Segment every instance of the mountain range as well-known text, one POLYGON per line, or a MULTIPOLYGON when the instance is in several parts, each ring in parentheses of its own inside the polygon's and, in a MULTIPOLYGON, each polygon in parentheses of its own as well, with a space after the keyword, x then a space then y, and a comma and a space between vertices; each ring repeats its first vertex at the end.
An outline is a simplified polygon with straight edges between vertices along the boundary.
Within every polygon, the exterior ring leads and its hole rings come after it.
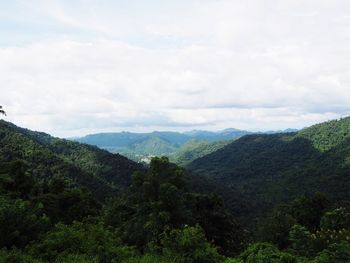
MULTIPOLYGON (((5 258, 5 262, 109 262, 121 255, 126 258, 137 257, 134 261, 117 260, 120 262, 169 262, 179 254, 178 246, 186 256, 198 255, 197 250, 188 252, 188 246, 207 250, 210 243, 218 249, 214 256, 221 260, 207 261, 208 253, 204 253, 197 261, 189 260, 180 262, 213 262, 224 263, 225 256, 240 256, 232 262, 243 262, 246 254, 259 255, 266 252, 266 258, 287 258, 283 262, 348 262, 350 218, 348 211, 350 204, 350 117, 315 125, 297 132, 266 134, 248 134, 238 138, 220 141, 193 139, 187 141, 177 134, 167 134, 182 144, 182 153, 171 157, 183 167, 173 164, 165 157, 152 159, 149 167, 91 145, 53 137, 45 133, 31 131, 1 120, 0 125, 0 224, 0 259, 5 258), (159 240, 171 250, 163 250, 162 259, 157 261, 144 254, 145 248, 159 240), (66 255, 70 251, 80 254, 99 257, 96 261, 82 261, 74 258, 69 261, 51 261, 66 255), (308 244, 309 259, 333 253, 334 257, 321 261, 305 261, 304 244, 308 244), (138 256, 145 257, 146 261, 138 261, 138 256), (347 260, 338 261, 338 254, 347 260), (34 261, 29 258, 38 258, 44 261, 34 261), (167 258, 168 251, 174 251, 167 258), (165 243, 164 237, 171 239, 165 243)), ((125 133, 125 146, 133 138, 125 133)))
MULTIPOLYGON (((97 146, 113 153, 119 153, 125 156, 136 161, 147 161, 154 156, 167 156, 180 164, 188 163, 196 158, 212 152, 214 150, 218 149, 217 145, 225 145, 224 141, 228 141, 236 139, 249 134, 255 134, 253 132, 231 128, 220 131, 213 131, 195 130, 187 132, 168 132, 156 131, 148 133, 134 133, 130 132, 108 133, 101 133, 93 134, 82 137, 72 138, 74 140, 79 142, 97 146), (194 158, 189 158, 192 154, 194 158), (191 153, 187 152, 191 149, 191 153), (204 154, 197 154, 200 152, 204 154)), ((293 128, 278 132, 288 132, 295 131, 293 128)), ((276 133, 276 131, 270 131, 266 133, 276 133)), ((256 133, 261 135, 261 132, 256 133)))
MULTIPOLYGON (((149 154, 148 149, 155 155, 169 153, 170 160, 181 164, 193 174, 193 187, 200 191, 217 192, 224 196, 229 207, 237 207, 237 203, 245 199, 263 212, 267 211, 277 203, 286 202, 302 194, 321 192, 328 194, 336 201, 350 198, 350 122, 350 117, 315 125, 296 132, 265 134, 251 133, 232 129, 219 132, 195 131, 187 133, 167 132, 157 132, 140 134, 127 132, 90 135, 78 140, 93 143, 105 148, 116 147, 134 149, 143 154, 149 154), (167 147, 162 147, 163 142, 168 142, 167 147), (215 141, 216 138, 223 139, 232 139, 215 141)), ((94 146, 79 142, 56 138, 44 133, 27 130, 5 121, 0 121, 0 161, 7 162, 14 160, 20 160, 27 164, 28 172, 43 180, 50 178, 58 174, 64 177, 73 184, 89 188, 93 193, 102 198, 116 193, 128 186, 133 172, 146 168, 142 165, 119 154, 114 154, 94 146)))

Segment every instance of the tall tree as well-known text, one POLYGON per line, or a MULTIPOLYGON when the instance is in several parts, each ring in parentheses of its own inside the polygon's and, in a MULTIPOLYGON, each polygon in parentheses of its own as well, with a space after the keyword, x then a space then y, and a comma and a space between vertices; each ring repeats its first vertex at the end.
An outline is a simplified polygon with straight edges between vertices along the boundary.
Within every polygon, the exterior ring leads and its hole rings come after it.
POLYGON ((0 116, 2 114, 6 116, 6 112, 4 111, 2 106, 0 104, 0 116))

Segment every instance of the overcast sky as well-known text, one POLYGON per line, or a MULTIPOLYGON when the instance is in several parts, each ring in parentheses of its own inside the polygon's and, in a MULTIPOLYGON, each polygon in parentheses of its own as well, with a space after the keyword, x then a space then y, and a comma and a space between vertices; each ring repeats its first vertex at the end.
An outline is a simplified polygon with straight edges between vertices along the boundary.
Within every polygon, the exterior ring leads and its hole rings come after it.
POLYGON ((66 0, 18 1, 0 1, 0 103, 8 113, 6 119, 18 125, 64 137, 104 131, 118 131, 183 130, 202 129, 217 130, 230 127, 253 130, 265 130, 291 128, 300 128, 322 121, 350 115, 350 0, 344 0, 130 0, 66 0))

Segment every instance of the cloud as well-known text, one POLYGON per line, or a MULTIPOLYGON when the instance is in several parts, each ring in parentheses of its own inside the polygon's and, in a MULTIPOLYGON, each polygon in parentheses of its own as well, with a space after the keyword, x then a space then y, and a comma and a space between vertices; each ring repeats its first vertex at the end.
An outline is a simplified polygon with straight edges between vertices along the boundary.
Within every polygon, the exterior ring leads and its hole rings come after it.
MULTIPOLYGON (((11 41, 0 46, 0 82, 1 102, 6 108, 9 120, 29 128, 46 131, 59 136, 71 136, 83 133, 112 130, 136 130, 167 129, 186 130, 194 128, 218 129, 232 127, 257 130, 280 129, 291 127, 300 128, 313 123, 350 114, 350 71, 348 65, 350 50, 348 27, 350 23, 345 10, 350 4, 345 1, 257 1, 206 1, 150 1, 147 7, 139 1, 122 2, 108 1, 103 5, 98 5, 96 1, 79 1, 72 4, 67 1, 40 1, 30 6, 28 18, 7 15, 7 21, 28 22, 29 27, 36 25, 36 36, 22 45, 15 45, 11 41), (53 29, 48 37, 47 29, 53 29)), ((20 1, 14 10, 26 7, 26 2, 20 1)), ((22 29, 16 28, 14 32, 20 34, 22 29)))

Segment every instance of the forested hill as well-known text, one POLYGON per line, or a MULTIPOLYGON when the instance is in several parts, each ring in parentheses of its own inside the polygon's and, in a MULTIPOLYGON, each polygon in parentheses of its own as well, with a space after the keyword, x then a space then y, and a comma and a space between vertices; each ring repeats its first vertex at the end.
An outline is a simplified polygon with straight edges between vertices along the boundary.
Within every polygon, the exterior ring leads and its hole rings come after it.
POLYGON ((222 166, 222 175, 216 175, 224 185, 208 177, 192 176, 183 168, 172 163, 165 157, 154 157, 147 169, 121 156, 112 154, 95 147, 51 137, 47 134, 35 132, 20 128, 8 122, 0 121, 0 262, 15 262, 94 263, 98 262, 135 263, 162 263, 166 262, 189 263, 327 263, 331 262, 348 263, 350 259, 350 222, 349 203, 339 204, 321 194, 306 197, 302 195, 288 204, 277 203, 278 199, 283 200, 307 191, 325 190, 328 184, 332 199, 347 196, 349 187, 348 172, 348 136, 346 123, 328 123, 329 127, 319 126, 293 134, 260 135, 248 136, 232 143, 211 155, 218 166, 222 166), (259 208, 266 208, 267 200, 278 205, 263 217, 259 213, 259 208), (323 136, 327 131, 338 138, 323 136), (221 157, 215 156, 222 151, 221 157), (236 175, 226 171, 235 171, 236 175), (244 177, 236 176, 244 173, 244 177))
POLYGON ((142 166, 120 155, 111 153, 96 147, 53 137, 47 134, 39 132, 35 132, 15 126, 14 124, 1 120, 0 123, 0 163, 7 163, 15 160, 20 161, 26 166, 26 171, 38 179, 43 181, 48 180, 53 177, 58 177, 63 178, 72 185, 83 186, 88 188, 97 195, 103 197, 118 191, 119 188, 123 188, 130 183, 132 173, 137 170, 143 170, 142 166))
POLYGON ((229 186, 237 188, 242 192, 261 202, 261 208, 269 207, 280 202, 290 200, 302 194, 311 194, 319 191, 327 194, 334 200, 350 199, 350 118, 344 118, 312 126, 295 133, 264 135, 248 135, 237 140, 217 151, 196 160, 189 164, 187 168, 198 174, 210 176, 229 186))
POLYGON ((233 141, 234 140, 220 141, 213 141, 215 142, 196 140, 191 140, 185 144, 180 147, 175 153, 169 156, 171 161, 179 165, 184 166, 185 166, 196 159, 197 159, 211 153, 216 151, 221 148, 233 141))

